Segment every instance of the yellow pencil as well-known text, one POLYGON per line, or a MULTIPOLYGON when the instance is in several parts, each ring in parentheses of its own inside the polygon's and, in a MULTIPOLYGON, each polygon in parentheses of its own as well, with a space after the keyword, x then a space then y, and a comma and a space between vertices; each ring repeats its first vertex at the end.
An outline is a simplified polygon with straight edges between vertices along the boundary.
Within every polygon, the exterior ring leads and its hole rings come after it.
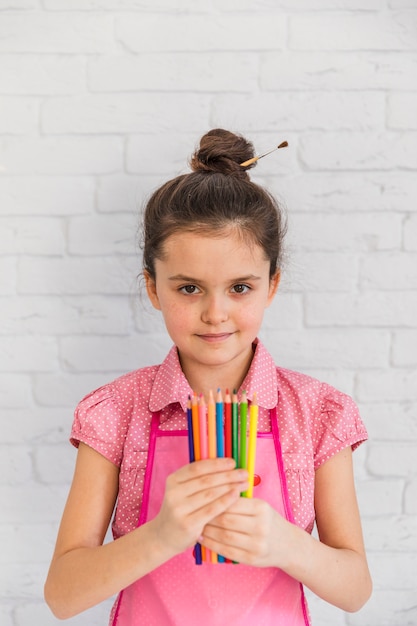
POLYGON ((249 479, 248 477, 249 486, 248 490, 244 493, 245 497, 251 498, 253 497, 254 479, 255 470, 256 450, 257 433, 258 413, 258 409, 256 393, 254 393, 249 412, 249 422, 250 420, 249 429, 248 454, 248 467, 249 479))

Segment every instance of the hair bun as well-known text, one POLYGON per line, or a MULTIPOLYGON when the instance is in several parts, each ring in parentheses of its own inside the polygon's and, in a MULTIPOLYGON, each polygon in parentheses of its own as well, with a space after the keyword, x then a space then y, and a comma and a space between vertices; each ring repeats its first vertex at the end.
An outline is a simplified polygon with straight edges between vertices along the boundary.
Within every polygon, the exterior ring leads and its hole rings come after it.
POLYGON ((193 155, 190 161, 191 169, 195 172, 208 172, 247 177, 246 170, 253 165, 243 169, 240 164, 254 157, 254 149, 252 144, 243 137, 226 130, 218 128, 210 131, 203 136, 200 141, 200 145, 193 155))

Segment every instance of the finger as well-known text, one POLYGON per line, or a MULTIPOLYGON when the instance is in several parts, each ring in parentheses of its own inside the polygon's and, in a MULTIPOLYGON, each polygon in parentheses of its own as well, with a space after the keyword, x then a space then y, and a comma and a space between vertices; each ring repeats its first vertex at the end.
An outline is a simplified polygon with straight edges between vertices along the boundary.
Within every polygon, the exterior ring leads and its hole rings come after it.
POLYGON ((246 487, 241 485, 247 485, 248 475, 246 470, 238 469, 234 469, 226 471, 219 471, 202 473, 200 468, 196 471, 191 470, 185 473, 186 479, 184 480, 184 473, 179 480, 176 472, 167 478, 167 487, 168 491, 181 489, 181 498, 185 498, 201 492, 205 490, 209 492, 207 495, 210 497, 210 492, 212 490, 218 487, 223 486, 232 487, 230 486, 240 487, 243 491, 246 487))
POLYGON ((209 459, 201 460, 187 464, 175 472, 177 479, 180 483, 189 481, 204 475, 212 474, 224 472, 233 470, 236 466, 234 459, 228 458, 217 458, 215 459, 209 459))

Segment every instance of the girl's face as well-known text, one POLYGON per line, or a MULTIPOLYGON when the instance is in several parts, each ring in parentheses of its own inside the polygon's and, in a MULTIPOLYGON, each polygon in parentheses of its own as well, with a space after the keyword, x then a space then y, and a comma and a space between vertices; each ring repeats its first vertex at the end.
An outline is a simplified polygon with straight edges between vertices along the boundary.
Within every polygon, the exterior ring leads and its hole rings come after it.
POLYGON ((240 383, 247 372, 252 356, 252 343, 259 331, 265 309, 271 302, 279 284, 279 272, 271 280, 269 276, 270 262, 265 257, 263 250, 256 244, 249 245, 232 231, 218 237, 206 236, 191 232, 173 234, 164 243, 164 258, 155 260, 155 280, 145 274, 148 295, 154 307, 162 312, 169 335, 178 349, 183 370, 191 386, 193 382, 202 381, 209 370, 217 369, 215 373, 223 375, 216 385, 223 384, 224 380, 240 383))

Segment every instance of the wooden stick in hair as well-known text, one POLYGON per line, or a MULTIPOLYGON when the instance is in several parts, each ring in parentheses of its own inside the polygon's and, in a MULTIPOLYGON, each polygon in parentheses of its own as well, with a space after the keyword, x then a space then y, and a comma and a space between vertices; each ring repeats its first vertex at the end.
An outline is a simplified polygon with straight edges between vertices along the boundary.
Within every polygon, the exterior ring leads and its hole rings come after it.
POLYGON ((270 154, 276 150, 282 148, 287 147, 289 142, 285 141, 281 143, 278 146, 267 152, 261 155, 257 156, 254 157, 240 164, 241 167, 246 167, 251 165, 260 159, 270 154))

